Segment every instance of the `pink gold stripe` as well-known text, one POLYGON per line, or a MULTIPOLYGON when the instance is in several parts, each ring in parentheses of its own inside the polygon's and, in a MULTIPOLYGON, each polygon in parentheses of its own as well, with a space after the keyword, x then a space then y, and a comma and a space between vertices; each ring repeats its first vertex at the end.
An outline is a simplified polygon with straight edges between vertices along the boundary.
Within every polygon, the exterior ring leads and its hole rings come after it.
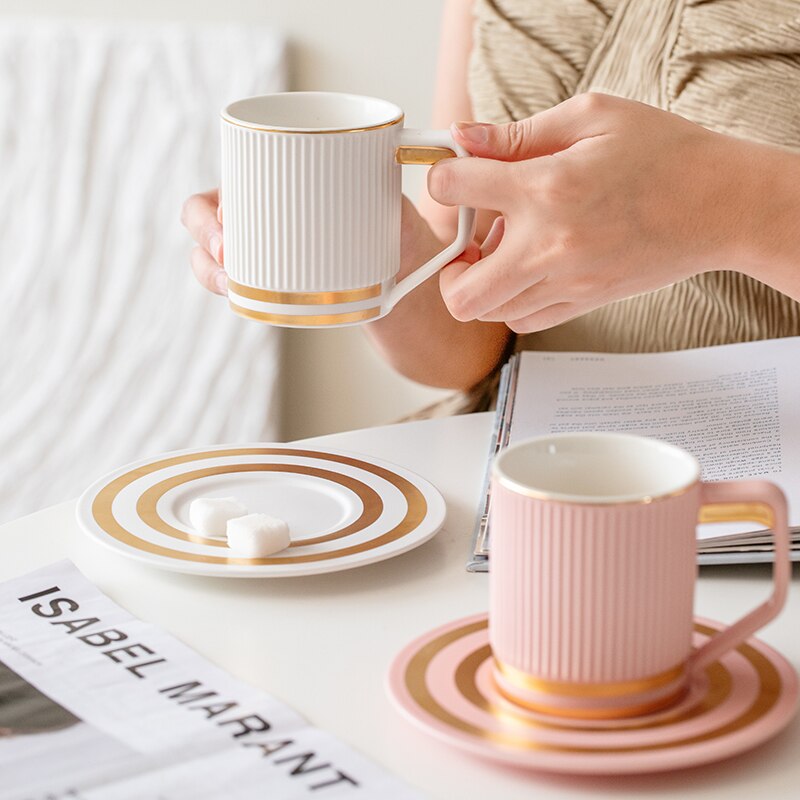
POLYGON ((609 720, 640 716, 653 713, 670 707, 682 699, 688 693, 688 686, 683 686, 665 696, 651 701, 623 706, 590 708, 586 707, 571 707, 543 704, 526 700, 513 696, 496 683, 496 688, 499 694, 507 700, 517 706, 532 711, 558 717, 585 720, 609 720))
POLYGON ((685 672, 686 666, 684 662, 656 675, 633 680, 598 683, 582 683, 546 680, 534 677, 511 666, 495 658, 495 665, 508 682, 525 690, 570 697, 597 698, 616 697, 650 691, 667 685, 679 679, 685 672))

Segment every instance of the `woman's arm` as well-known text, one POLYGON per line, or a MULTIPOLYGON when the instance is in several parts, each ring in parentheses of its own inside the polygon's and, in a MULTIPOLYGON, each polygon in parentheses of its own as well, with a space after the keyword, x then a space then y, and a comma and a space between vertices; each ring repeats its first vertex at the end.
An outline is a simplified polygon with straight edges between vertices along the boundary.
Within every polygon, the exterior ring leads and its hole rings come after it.
MULTIPOLYGON (((504 352, 510 333, 504 324, 476 322, 458 322, 449 313, 442 299, 438 280, 434 278, 425 282, 400 302, 389 316, 363 327, 368 337, 387 362, 403 375, 424 384, 446 388, 469 389, 493 370, 504 352)), ((435 128, 446 128, 455 120, 468 120, 473 118, 467 88, 467 67, 472 38, 472 0, 447 0, 444 7, 432 122, 435 128)), ((401 278, 445 247, 443 243, 454 240, 457 225, 455 208, 447 207, 433 201, 425 190, 419 204, 420 215, 409 202, 404 202, 403 217, 401 278)), ((479 242, 488 230, 495 214, 483 212, 479 216, 477 235, 479 242)), ((478 255, 475 247, 471 256, 473 260, 478 255)))
POLYGON ((739 249, 735 268, 800 302, 800 154, 774 147, 735 140, 746 197, 742 210, 742 218, 738 237, 739 249))
MULTIPOLYGON (((443 8, 431 123, 433 129, 447 129, 455 121, 471 121, 474 116, 467 88, 468 82, 468 68, 472 44, 473 17, 472 12, 473 0, 446 0, 443 8)), ((418 204, 420 212, 440 239, 446 243, 455 239, 457 226, 457 210, 438 203, 431 198, 426 188, 421 193, 418 204)), ((481 210, 478 215, 476 241, 483 241, 497 212, 481 210)))
MULTIPOLYGON (((510 334, 509 330, 503 323, 460 322, 452 318, 442 298, 438 281, 435 277, 422 284, 401 300, 388 316, 365 325, 363 329, 375 348, 392 367, 408 378, 430 386, 466 390, 478 383, 494 369, 504 353, 510 334)), ((404 198, 402 230, 401 276, 428 260, 445 247, 412 204, 404 198)), ((471 245, 464 258, 474 262, 480 255, 476 245, 471 245)))

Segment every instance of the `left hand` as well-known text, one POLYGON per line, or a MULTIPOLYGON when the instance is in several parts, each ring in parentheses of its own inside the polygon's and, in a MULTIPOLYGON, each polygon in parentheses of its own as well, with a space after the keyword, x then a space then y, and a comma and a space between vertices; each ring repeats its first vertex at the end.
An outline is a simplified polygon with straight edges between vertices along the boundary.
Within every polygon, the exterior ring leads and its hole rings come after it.
POLYGON ((428 184, 431 197, 446 205, 466 205, 501 212, 483 244, 479 262, 472 264, 462 258, 443 269, 440 278, 441 293, 452 315, 459 320, 502 321, 519 334, 545 329, 618 299, 651 291, 710 269, 732 269, 738 254, 739 223, 749 213, 741 176, 744 166, 738 140, 710 131, 679 116, 640 103, 599 94, 583 94, 525 120, 504 125, 454 124, 453 136, 477 158, 443 160, 430 170, 428 184))

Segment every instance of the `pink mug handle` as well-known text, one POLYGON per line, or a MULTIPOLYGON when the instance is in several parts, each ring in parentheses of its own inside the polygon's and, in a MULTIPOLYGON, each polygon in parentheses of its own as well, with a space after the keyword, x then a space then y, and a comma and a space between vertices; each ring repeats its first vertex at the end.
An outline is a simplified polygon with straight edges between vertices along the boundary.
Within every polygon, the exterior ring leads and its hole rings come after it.
POLYGON ((699 523, 718 522, 747 521, 757 522, 772 530, 774 538, 773 594, 763 603, 726 629, 714 636, 693 653, 689 662, 689 671, 701 669, 741 643, 775 617, 785 604, 791 571, 787 505, 785 496, 779 487, 767 481, 752 481, 703 482, 701 492, 702 505, 699 515, 699 523))

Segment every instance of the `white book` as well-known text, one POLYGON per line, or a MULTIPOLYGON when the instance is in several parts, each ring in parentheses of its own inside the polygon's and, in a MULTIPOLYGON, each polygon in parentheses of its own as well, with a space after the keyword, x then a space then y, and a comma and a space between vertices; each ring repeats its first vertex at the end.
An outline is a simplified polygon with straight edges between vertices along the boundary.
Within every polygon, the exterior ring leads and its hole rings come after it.
MULTIPOLYGON (((529 437, 562 432, 595 431, 624 432, 648 436, 675 444, 694 454, 700 462, 704 481, 756 478, 777 482, 788 498, 790 523, 793 527, 793 560, 800 559, 800 336, 663 353, 627 354, 528 351, 515 355, 503 371, 491 456, 503 447, 529 437)), ((739 563, 771 561, 773 547, 770 533, 752 524, 701 525, 698 529, 698 559, 700 563, 739 563)), ((477 571, 485 570, 490 548, 488 474, 485 498, 476 527, 473 559, 467 568, 477 571)))

